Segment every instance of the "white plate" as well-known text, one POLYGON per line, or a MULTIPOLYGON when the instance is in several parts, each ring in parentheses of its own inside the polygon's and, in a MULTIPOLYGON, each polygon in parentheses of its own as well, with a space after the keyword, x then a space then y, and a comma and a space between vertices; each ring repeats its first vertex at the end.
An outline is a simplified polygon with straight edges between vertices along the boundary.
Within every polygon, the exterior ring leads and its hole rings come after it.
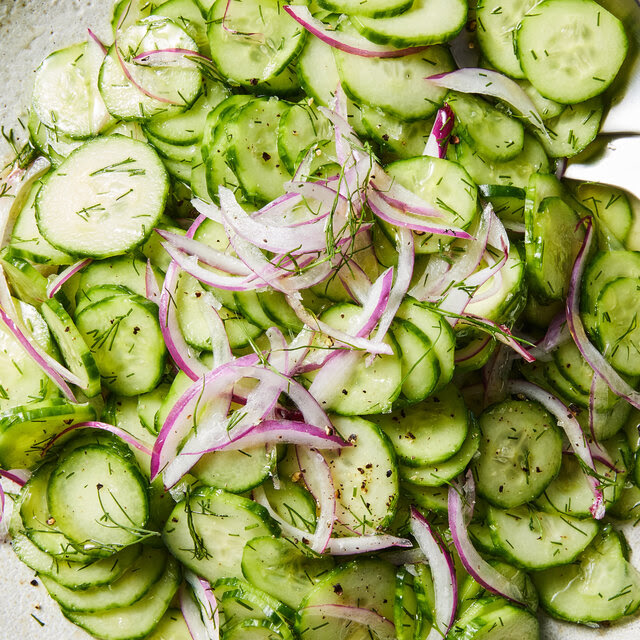
MULTIPOLYGON (((14 125, 29 102, 35 68, 46 55, 56 49, 86 38, 88 27, 108 42, 110 33, 108 18, 111 8, 111 0, 0 0, 0 122, 6 129, 14 125)), ((8 543, 0 543, 0 640, 90 640, 90 636, 65 620, 56 605, 48 596, 42 585, 33 586, 34 574, 15 558, 8 543)), ((542 640, 640 640, 640 620, 636 618, 610 628, 592 629, 559 623, 542 617, 542 640)), ((627 538, 632 547, 640 550, 640 526, 636 529, 626 528, 627 538)), ((640 553, 636 553, 632 559, 640 570, 640 553)))

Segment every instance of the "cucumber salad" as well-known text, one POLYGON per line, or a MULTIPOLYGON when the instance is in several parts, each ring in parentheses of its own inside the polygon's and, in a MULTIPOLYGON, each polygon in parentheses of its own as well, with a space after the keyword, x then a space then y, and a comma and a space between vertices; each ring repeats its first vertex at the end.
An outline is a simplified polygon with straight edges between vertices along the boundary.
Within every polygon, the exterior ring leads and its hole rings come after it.
POLYGON ((640 520, 640 293, 640 219, 625 193, 609 186, 563 180, 567 158, 589 153, 629 49, 623 22, 592 0, 197 0, 118 0, 109 32, 51 53, 36 70, 25 143, 2 129, 15 151, 0 175, 0 499, 14 553, 37 575, 68 620, 100 640, 536 640, 544 616, 592 627, 627 618, 640 609, 640 573, 632 566, 621 523, 640 520))

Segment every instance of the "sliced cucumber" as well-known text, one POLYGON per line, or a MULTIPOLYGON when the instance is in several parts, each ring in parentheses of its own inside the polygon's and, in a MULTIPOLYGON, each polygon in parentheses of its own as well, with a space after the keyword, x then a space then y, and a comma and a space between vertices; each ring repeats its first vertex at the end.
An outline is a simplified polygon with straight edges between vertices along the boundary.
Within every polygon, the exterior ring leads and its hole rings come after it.
POLYGON ((148 145, 119 135, 96 138, 74 151, 46 181, 36 198, 37 223, 41 233, 54 247, 71 254, 102 258, 127 252, 146 240, 163 211, 168 189, 166 173, 158 157, 148 145), (132 208, 138 213, 131 215, 132 208))
POLYGON ((591 0, 545 0, 535 6, 535 10, 524 16, 518 30, 516 41, 519 60, 526 77, 543 96, 564 104, 578 103, 602 93, 614 80, 627 53, 628 40, 622 23, 600 5, 591 0))
POLYGON ((479 450, 480 455, 475 462, 474 467, 478 492, 491 503, 504 508, 519 506, 539 496, 559 472, 562 459, 562 435, 553 416, 538 404, 527 400, 506 400, 483 413, 479 419, 479 426, 482 434, 479 450))

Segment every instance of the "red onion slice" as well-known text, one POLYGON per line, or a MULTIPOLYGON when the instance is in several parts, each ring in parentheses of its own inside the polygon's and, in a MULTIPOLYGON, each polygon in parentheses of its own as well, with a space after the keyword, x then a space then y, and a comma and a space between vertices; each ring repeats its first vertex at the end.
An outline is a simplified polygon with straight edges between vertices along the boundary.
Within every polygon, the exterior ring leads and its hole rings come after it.
POLYGON ((434 585, 435 601, 434 624, 426 640, 433 640, 440 639, 446 636, 454 623, 457 605, 457 582, 454 564, 450 554, 441 540, 436 536, 428 522, 416 508, 412 507, 411 511, 410 528, 411 532, 423 553, 430 567, 434 585))
POLYGON ((421 51, 427 47, 421 46, 411 47, 399 49, 394 47, 374 44, 362 36, 351 35, 337 31, 314 17, 307 6, 299 5, 289 5, 283 7, 286 12, 309 32, 333 48, 355 55, 363 57, 400 57, 421 51))
POLYGON ((586 264, 593 237, 593 224, 590 218, 586 222, 587 227, 583 243, 574 263, 566 305, 566 313, 568 325, 573 338, 582 355, 594 371, 603 378, 613 393, 625 399, 635 408, 640 409, 640 393, 631 387, 617 372, 589 340, 580 317, 579 307, 580 297, 580 285, 586 264))
POLYGON ((310 540, 309 547, 317 553, 323 553, 328 546, 336 519, 337 502, 333 479, 329 466, 322 454, 314 449, 309 449, 297 445, 296 451, 300 467, 309 490, 315 498, 318 504, 318 512, 315 530, 310 540))
POLYGON ((145 295, 147 299, 159 305, 161 293, 160 288, 156 279, 152 264, 150 260, 147 260, 145 275, 145 295))
MULTIPOLYGON (((4 310, 0 307, 0 319, 14 336, 18 341, 27 353, 71 402, 76 403, 77 401, 73 392, 61 374, 55 370, 50 361, 50 357, 45 358, 46 354, 38 347, 33 344, 4 310)), ((73 377, 76 383, 83 383, 69 372, 68 377, 73 377)))
POLYGON ((474 580, 487 590, 523 606, 527 606, 527 599, 518 587, 483 559, 473 546, 468 534, 468 527, 472 517, 475 504, 475 487, 472 475, 470 471, 466 474, 466 481, 462 486, 457 482, 452 483, 448 492, 448 519, 454 545, 464 567, 474 580))
POLYGON ((543 121, 531 99, 515 81, 500 73, 482 68, 465 68, 450 72, 431 76, 425 79, 436 86, 466 93, 473 93, 492 96, 505 102, 518 111, 531 125, 540 130, 543 134, 548 135, 543 121))
POLYGON ((176 233, 156 228, 155 232, 168 242, 170 245, 195 258, 209 266, 224 272, 227 274, 245 276, 250 275, 250 271, 239 259, 215 249, 201 242, 176 233))
POLYGON ((90 421, 73 424, 57 434, 47 442, 42 454, 44 456, 58 440, 68 433, 78 429, 88 428, 106 431, 118 437, 129 445, 150 456, 152 455, 152 451, 145 445, 124 429, 118 427, 107 423, 96 421, 90 421))
POLYGON ((447 236, 456 238, 471 239, 472 237, 469 233, 453 225, 448 226, 422 219, 399 210, 392 206, 378 193, 370 191, 367 196, 367 202, 373 213, 378 217, 392 225, 430 234, 447 236))
POLYGON ((46 289, 48 298, 53 298, 54 296, 67 281, 74 275, 86 267, 92 262, 92 258, 86 258, 67 267, 52 280, 48 284, 46 289))
POLYGON ((7 246, 16 219, 34 182, 50 169, 51 163, 44 157, 38 157, 28 168, 24 169, 19 168, 15 169, 5 178, 0 180, 0 187, 3 195, 0 199, 0 247, 7 246))
MULTIPOLYGON (((0 478, 5 478, 22 488, 29 478, 31 474, 28 470, 17 470, 5 471, 0 468, 0 478)), ((5 490, 0 482, 0 524, 2 524, 4 519, 4 513, 6 501, 5 500, 5 490)))
POLYGON ((200 578, 190 570, 185 570, 185 577, 186 584, 181 587, 179 595, 181 609, 191 636, 193 640, 219 640, 220 634, 219 609, 211 585, 206 581, 200 578))
POLYGON ((449 105, 446 103, 438 111, 429 137, 425 147, 423 155, 434 157, 441 159, 446 158, 449 141, 455 122, 455 115, 449 105))
POLYGON ((329 618, 345 620, 348 624, 354 622, 360 625, 365 626, 370 630, 369 633, 373 633, 378 640, 396 640, 396 630, 393 622, 371 610, 359 607, 335 604, 323 604, 304 607, 302 610, 324 618, 329 618))
MULTIPOLYGON (((557 398, 545 390, 532 383, 524 381, 510 381, 507 385, 508 392, 525 396, 540 403, 554 416, 566 435, 576 456, 582 461, 585 466, 595 474, 597 474, 590 449, 582 429, 575 416, 568 407, 557 398)), ((594 501, 590 509, 592 516, 599 520, 605 516, 605 508, 602 491, 595 475, 586 474, 594 496, 594 501)))
POLYGON ((400 548, 407 548, 412 546, 412 542, 407 539, 385 534, 375 534, 371 535, 364 535, 336 538, 331 539, 328 546, 329 553, 336 556, 360 554, 365 553, 374 553, 386 549, 399 547, 400 548))

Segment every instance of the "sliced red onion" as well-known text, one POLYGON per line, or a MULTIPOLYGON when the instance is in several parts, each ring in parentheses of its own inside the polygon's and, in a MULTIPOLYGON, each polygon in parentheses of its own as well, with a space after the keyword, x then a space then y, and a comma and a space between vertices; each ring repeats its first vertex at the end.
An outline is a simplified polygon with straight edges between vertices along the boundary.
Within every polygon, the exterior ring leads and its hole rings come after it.
POLYGON ((168 242, 171 246, 195 258, 209 266, 224 272, 227 274, 245 276, 251 273, 247 267, 239 259, 215 249, 206 244, 180 234, 156 228, 155 232, 168 242))
POLYGON ((56 435, 48 441, 42 455, 44 456, 57 441, 69 432, 79 429, 88 428, 106 431, 118 437, 129 445, 150 456, 152 455, 151 450, 132 435, 125 430, 116 426, 107 423, 96 421, 89 421, 74 424, 68 427, 56 435))
POLYGON ((349 295, 356 304, 363 304, 372 286, 370 279, 364 271, 356 262, 341 254, 340 258, 336 257, 337 260, 345 259, 337 271, 338 277, 349 295))
POLYGON ((450 485, 448 493, 448 520, 454 545, 463 565, 472 578, 487 590, 523 606, 527 606, 527 599, 518 587, 492 566, 483 559, 474 547, 468 535, 468 527, 472 517, 475 504, 475 487, 472 473, 468 471, 464 485, 460 485, 457 481, 450 485))
MULTIPOLYGON (((7 314, 0 306, 0 319, 14 336, 28 354, 71 402, 76 403, 77 401, 73 392, 63 377, 52 365, 51 358, 38 347, 26 336, 12 319, 7 314)), ((75 383, 79 383, 79 387, 83 382, 74 376, 60 365, 58 367, 68 372, 68 377, 73 377, 75 383)))
POLYGON ((396 246, 398 254, 398 261, 395 280, 389 294, 387 304, 379 320, 378 326, 372 337, 374 341, 383 341, 409 288, 413 274, 415 258, 413 233, 407 229, 399 228, 396 231, 396 246))
POLYGON ((306 327, 305 326, 291 342, 288 349, 288 369, 282 373, 291 376, 297 373, 300 365, 304 360, 314 339, 315 332, 306 327))
POLYGON ((252 490, 252 496, 254 501, 266 509, 272 519, 278 523, 284 535, 299 540, 308 546, 312 534, 306 530, 299 529, 282 518, 273 508, 269 502, 263 487, 259 486, 252 490))
POLYGON ((568 158, 559 158, 556 162, 556 169, 555 173, 556 177, 560 180, 564 177, 567 167, 568 163, 568 158))
POLYGON ((295 228, 291 227, 287 228, 270 226, 247 214, 228 190, 220 192, 221 212, 225 221, 240 237, 263 250, 284 254, 293 252, 304 253, 323 251, 326 247, 326 236, 323 219, 319 219, 320 224, 295 228))
POLYGON ((567 322, 572 336, 582 355, 594 371, 603 378, 613 393, 625 399, 635 408, 640 409, 640 393, 631 387, 617 372, 589 340, 586 334, 579 312, 580 292, 580 286, 582 278, 593 237, 593 224, 590 217, 586 222, 587 227, 583 243, 574 263, 566 305, 567 322))
POLYGON ((270 348, 268 360, 270 365, 275 368, 278 372, 288 376, 290 371, 289 354, 289 346, 285 337, 278 327, 272 327, 266 330, 266 335, 269 340, 270 348))
POLYGON ((290 420, 278 419, 280 420, 266 420, 248 428, 245 432, 223 443, 203 451, 189 452, 183 455, 202 455, 209 452, 225 450, 240 450, 265 444, 290 444, 326 450, 337 450, 351 445, 338 436, 331 434, 327 434, 326 430, 307 423, 290 420))
POLYGON ((449 141, 455 122, 455 115, 449 105, 446 103, 437 112, 434 124, 427 142, 425 148, 423 155, 434 157, 442 159, 446 158, 449 141))
POLYGON ((404 227, 415 231, 437 235, 441 235, 465 239, 471 239, 472 237, 469 233, 453 225, 447 226, 434 222, 424 220, 419 218, 414 215, 407 214, 388 204, 382 196, 376 192, 370 191, 367 196, 367 202, 373 213, 378 217, 392 225, 400 227, 404 227))
POLYGON ((482 68, 464 68, 452 72, 434 75, 425 79, 436 86, 464 93, 473 93, 492 96, 505 102, 518 111, 531 125, 540 130, 543 134, 548 135, 543 121, 531 99, 515 81, 500 73, 482 68))
POLYGON ((218 312, 222 305, 209 291, 206 291, 200 300, 200 304, 204 307, 203 314, 208 327, 211 339, 212 361, 212 370, 231 361, 233 357, 227 333, 225 329, 224 323, 218 312))
POLYGON ((250 290, 261 289, 267 286, 262 282, 258 281, 254 276, 228 276, 211 270, 200 265, 196 257, 189 255, 167 243, 161 243, 161 245, 169 255, 178 267, 204 284, 217 288, 232 291, 246 291, 250 290))
POLYGON ((336 495, 332 474, 328 464, 322 454, 314 449, 310 449, 297 445, 296 450, 298 461, 304 477, 305 483, 318 503, 318 512, 315 530, 310 540, 309 547, 317 553, 323 553, 328 546, 336 519, 337 504, 336 495))
POLYGON ((48 298, 53 298, 54 296, 67 281, 74 275, 86 267, 92 262, 92 258, 86 258, 67 267, 52 280, 48 284, 46 289, 48 298))
POLYGON ((34 182, 50 169, 51 164, 48 159, 39 156, 28 168, 24 169, 19 168, 13 171, 5 178, 0 181, 0 185, 3 189, 3 196, 0 200, 0 247, 6 247, 9 241, 15 221, 34 182))
POLYGON ((299 5, 289 5, 283 7, 285 11, 308 31, 315 36, 333 48, 355 55, 363 57, 400 57, 421 51, 427 47, 422 46, 410 47, 399 49, 391 46, 379 45, 372 43, 362 36, 352 35, 338 31, 314 17, 307 6, 299 5))
POLYGON ((162 427, 154 448, 151 465, 152 478, 156 477, 161 470, 165 470, 165 483, 176 482, 197 462, 197 456, 187 455, 190 451, 197 452, 227 441, 246 428, 260 421, 274 406, 280 393, 284 392, 300 410, 304 421, 331 433, 333 428, 328 417, 311 395, 297 382, 270 369, 256 366, 258 356, 249 354, 207 373, 202 380, 195 383, 178 399, 162 427), (261 384, 249 394, 241 418, 234 427, 229 429, 228 406, 216 406, 215 402, 243 378, 256 378, 261 384), (208 412, 201 419, 197 434, 189 440, 180 453, 180 463, 176 463, 176 455, 181 444, 193 428, 194 413, 198 407, 206 407, 208 412), (172 472, 168 473, 168 464, 172 464, 172 472))
POLYGON ((87 30, 90 37, 99 47, 105 56, 108 52, 108 48, 90 28, 87 29, 87 30))
POLYGON ((332 538, 329 543, 328 548, 330 554, 336 556, 351 555, 367 553, 374 553, 386 549, 399 547, 400 548, 408 548, 412 546, 412 542, 407 539, 385 534, 377 535, 361 535, 337 538, 332 538))
MULTIPOLYGON (((307 326, 314 331, 319 331, 354 349, 358 349, 377 354, 391 355, 393 351, 391 347, 384 343, 378 343, 366 338, 351 335, 330 326, 309 312, 302 304, 299 298, 294 295, 288 294, 287 299, 290 305, 298 318, 307 326)), ((378 306, 371 311, 377 314, 379 318, 387 304, 388 298, 388 292, 386 297, 380 297, 378 306)))
MULTIPOLYGON (((595 467, 589 446, 581 427, 575 416, 567 406, 552 394, 532 383, 524 381, 510 381, 507 385, 508 392, 522 395, 538 402, 554 416, 566 435, 576 456, 582 461, 587 468, 596 473, 595 467)), ((597 478, 589 473, 587 477, 594 496, 594 501, 590 509, 592 516, 599 520, 605 516, 605 507, 602 493, 597 478)))
POLYGON ((207 367, 199 360, 194 350, 185 340, 179 325, 175 302, 179 271, 179 265, 173 259, 167 270, 161 291, 159 309, 159 321, 162 334, 169 353, 178 367, 193 380, 197 380, 208 371, 207 367))
POLYGON ((517 353, 527 362, 534 362, 535 359, 527 350, 513 335, 511 331, 507 326, 499 324, 493 321, 468 314, 464 314, 460 321, 485 330, 489 331, 493 337, 504 344, 510 347, 517 353))
POLYGON ((146 265, 145 276, 145 294, 147 299, 159 305, 161 295, 160 288, 156 279, 152 264, 150 260, 148 260, 146 265))
POLYGON ((440 639, 446 636, 454 623, 457 605, 457 582, 454 564, 450 554, 443 542, 438 538, 428 522, 416 508, 412 506, 411 511, 410 528, 411 532, 423 553, 430 567, 433 580, 435 599, 434 624, 426 640, 433 640, 440 639))
POLYGON ((354 606, 341 605, 337 604, 323 604, 321 605, 313 605, 305 607, 301 610, 325 618, 329 618, 345 620, 348 624, 354 622, 368 628, 375 636, 379 640, 396 640, 396 630, 393 622, 371 610, 354 606))
POLYGON ((133 58, 133 62, 138 65, 152 67, 180 66, 182 68, 189 68, 198 66, 194 59, 201 59, 206 62, 211 63, 211 59, 195 50, 180 48, 166 48, 142 52, 133 58))
POLYGON ((185 580, 191 589, 187 589, 187 585, 183 585, 180 591, 180 605, 186 623, 193 640, 220 640, 219 608, 210 583, 200 578, 190 570, 185 570, 185 580))
POLYGON ((549 325, 545 336, 535 344, 533 348, 529 349, 530 354, 538 360, 546 361, 551 359, 550 352, 554 350, 559 346, 571 338, 566 318, 566 313, 564 310, 555 316, 549 325))
POLYGON ((371 171, 370 180, 370 185, 387 203, 400 210, 422 216, 434 218, 440 218, 445 215, 440 211, 392 178, 380 166, 376 164, 371 171))
MULTIPOLYGON (((5 478, 10 481, 22 488, 32 474, 28 470, 17 470, 5 471, 0 468, 0 478, 5 478)), ((2 524, 4 519, 5 501, 5 493, 2 485, 0 482, 0 524, 2 524)))
POLYGON ((156 95, 151 92, 138 83, 133 76, 127 65, 127 63, 120 52, 116 36, 113 44, 119 64, 127 80, 142 94, 150 98, 160 102, 177 106, 183 104, 172 100, 156 95))

